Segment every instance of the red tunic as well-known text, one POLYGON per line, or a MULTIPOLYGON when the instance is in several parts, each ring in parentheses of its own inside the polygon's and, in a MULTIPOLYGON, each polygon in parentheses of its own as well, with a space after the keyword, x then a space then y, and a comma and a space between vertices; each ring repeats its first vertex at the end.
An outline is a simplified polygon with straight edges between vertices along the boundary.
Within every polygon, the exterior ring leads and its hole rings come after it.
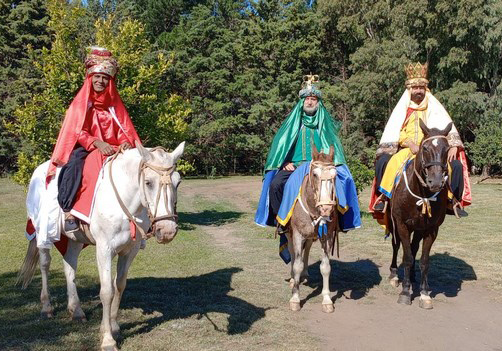
POLYGON ((103 141, 115 146, 118 146, 126 142, 129 142, 129 140, 117 123, 113 118, 112 114, 107 110, 103 110, 92 107, 88 110, 86 118, 78 137, 78 143, 88 151, 92 151, 97 148, 92 144, 96 140, 103 141))

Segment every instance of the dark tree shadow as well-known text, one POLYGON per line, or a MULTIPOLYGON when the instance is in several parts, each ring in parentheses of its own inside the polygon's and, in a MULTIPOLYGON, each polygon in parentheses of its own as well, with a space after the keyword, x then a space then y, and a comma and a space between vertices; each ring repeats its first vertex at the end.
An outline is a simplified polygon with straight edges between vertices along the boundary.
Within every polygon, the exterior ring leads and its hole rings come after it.
POLYGON ((227 295, 232 290, 231 283, 233 274, 240 272, 242 268, 233 267, 221 269, 207 274, 182 278, 135 278, 128 280, 127 288, 120 309, 141 308, 145 314, 161 314, 146 321, 120 324, 124 338, 128 335, 128 330, 134 330, 134 334, 148 333, 158 325, 170 320, 190 317, 196 315, 199 319, 207 318, 213 325, 216 330, 232 335, 246 332, 258 320, 264 317, 267 309, 255 306, 239 298, 227 295), (223 313, 228 315, 228 328, 224 330, 217 326, 207 315, 211 312, 223 313), (148 296, 145 298, 145 287, 148 287, 148 296))
MULTIPOLYGON (((430 264, 428 277, 429 285, 431 292, 430 296, 434 297, 439 294, 443 294, 448 297, 456 297, 461 289, 464 281, 470 281, 477 280, 476 274, 472 266, 468 264, 463 260, 450 255, 447 251, 444 253, 436 253, 430 257, 430 264)), ((419 259, 415 261, 415 281, 413 284, 413 297, 420 296, 420 284, 421 276, 419 263, 419 259)), ((404 271, 401 265, 398 273, 401 280, 404 276, 404 271)))
POLYGON ((210 225, 219 226, 237 221, 245 213, 233 211, 225 211, 205 210, 201 212, 178 212, 179 220, 179 225, 181 230, 194 230, 196 225, 210 225))
MULTIPOLYGON (((119 315, 119 323, 121 327, 121 340, 139 334, 149 332, 160 324, 170 320, 195 316, 208 319, 218 331, 229 334, 239 334, 248 331, 254 323, 265 316, 266 308, 257 307, 237 297, 229 296, 233 274, 240 272, 243 268, 231 267, 200 275, 182 278, 156 278, 150 277, 129 279, 121 304, 120 310, 141 308, 146 317, 137 322, 121 322, 119 315), (228 327, 219 327, 207 315, 211 312, 228 314, 228 327)), ((40 319, 40 291, 41 285, 40 276, 36 277, 29 287, 24 291, 14 285, 17 273, 11 272, 0 275, 0 306, 9 310, 0 311, 0 350, 19 346, 22 341, 24 349, 30 349, 30 342, 40 345, 57 343, 70 333, 78 333, 83 345, 96 345, 99 340, 99 327, 102 309, 99 298, 99 281, 96 277, 78 276, 77 284, 82 305, 89 321, 82 324, 71 321, 66 310, 67 306, 66 286, 63 272, 51 272, 50 279, 51 302, 54 308, 55 318, 48 320, 40 319)))
MULTIPOLYGON (((379 271, 379 267, 372 261, 367 259, 350 262, 343 262, 334 260, 330 260, 331 267, 330 286, 330 290, 336 294, 332 297, 333 302, 342 297, 357 300, 366 296, 369 290, 380 283, 382 279, 379 271)), ((310 265, 308 269, 310 277, 306 284, 314 289, 306 298, 301 301, 302 305, 310 299, 321 294, 322 290, 322 276, 320 272, 320 260, 315 263, 310 265)))

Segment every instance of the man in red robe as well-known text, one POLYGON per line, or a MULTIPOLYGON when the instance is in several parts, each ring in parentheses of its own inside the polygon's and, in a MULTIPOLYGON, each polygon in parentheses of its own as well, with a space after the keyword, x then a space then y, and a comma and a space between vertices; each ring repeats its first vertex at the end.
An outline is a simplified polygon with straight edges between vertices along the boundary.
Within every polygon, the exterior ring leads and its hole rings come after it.
POLYGON ((70 211, 81 219, 88 221, 95 185, 104 160, 119 148, 128 149, 135 146, 140 140, 115 85, 115 77, 119 67, 109 50, 93 47, 85 62, 86 70, 86 77, 83 85, 68 109, 53 152, 46 179, 47 185, 54 176, 57 167, 62 167, 58 181, 58 201, 65 214, 65 230, 78 230, 78 223, 70 211), (77 212, 71 210, 78 206, 77 212))

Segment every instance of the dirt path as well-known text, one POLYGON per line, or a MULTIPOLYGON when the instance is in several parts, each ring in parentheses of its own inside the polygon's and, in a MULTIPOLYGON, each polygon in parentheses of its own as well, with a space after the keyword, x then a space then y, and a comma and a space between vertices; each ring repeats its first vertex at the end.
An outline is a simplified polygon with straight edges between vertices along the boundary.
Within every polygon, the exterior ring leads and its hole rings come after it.
MULTIPOLYGON (((375 268, 382 280, 360 295, 353 291, 338 292, 335 303, 335 312, 331 314, 322 313, 318 293, 311 294, 318 281, 309 287, 301 287, 303 299, 308 294, 314 295, 306 301, 301 310, 303 327, 319 339, 321 350, 337 351, 356 350, 380 350, 384 351, 405 350, 481 350, 502 351, 502 305, 499 298, 480 281, 463 283, 460 290, 454 294, 438 292, 434 295, 434 310, 423 310, 418 307, 418 297, 411 306, 404 306, 396 303, 400 288, 394 290, 390 286, 386 288, 387 266, 375 268)), ((204 189, 205 196, 211 199, 223 198, 233 204, 241 211, 249 213, 253 212, 252 200, 256 201, 262 185, 256 179, 237 183, 218 183, 204 189)), ((234 222, 217 227, 205 226, 204 230, 214 238, 215 244, 225 248, 241 251, 246 249, 245 241, 233 235, 234 222)), ((345 251, 341 260, 337 260, 341 266, 353 264, 357 259, 354 253, 345 251)), ((314 251, 310 261, 311 265, 320 256, 314 251)), ((454 287, 441 291, 457 291, 454 287)))
MULTIPOLYGON (((305 313, 305 325, 309 331, 318 336, 322 345, 321 350, 337 351, 354 350, 394 351, 403 350, 493 350, 502 350, 501 326, 502 322, 502 305, 494 301, 492 293, 478 283, 471 283, 463 286, 456 297, 447 297, 441 294, 434 296, 434 310, 423 310, 418 307, 418 297, 410 307, 396 304, 399 290, 395 290, 395 294, 387 294, 370 291, 371 296, 357 300, 343 297, 336 301, 334 314, 330 315, 321 312, 318 304, 305 304, 301 313, 305 313)), ((381 272, 383 278, 387 275, 381 272)))

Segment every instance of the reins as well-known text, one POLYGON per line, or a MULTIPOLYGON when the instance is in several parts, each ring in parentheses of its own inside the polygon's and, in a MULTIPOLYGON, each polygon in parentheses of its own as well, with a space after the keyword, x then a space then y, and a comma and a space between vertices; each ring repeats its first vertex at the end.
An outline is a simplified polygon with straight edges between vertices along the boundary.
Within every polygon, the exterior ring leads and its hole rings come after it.
MULTIPOLYGON (((177 222, 178 217, 177 213, 160 216, 156 216, 160 199, 160 195, 163 189, 164 191, 164 200, 167 208, 167 189, 168 185, 172 184, 171 176, 175 169, 175 166, 167 167, 159 167, 142 160, 138 168, 138 182, 145 199, 147 211, 151 224, 150 230, 146 233, 143 229, 137 222, 123 202, 119 194, 113 179, 112 167, 113 163, 119 154, 123 152, 122 146, 118 151, 111 157, 109 168, 109 175, 111 184, 118 202, 122 210, 129 220, 134 224, 141 234, 142 238, 146 239, 150 238, 153 234, 156 222, 167 219, 171 219, 177 222), (144 190, 145 183, 140 182, 145 169, 150 169, 160 175, 160 185, 156 197, 154 210, 153 214, 150 208, 149 203, 144 190)), ((165 151, 167 151, 161 147, 156 147, 149 151, 152 152, 159 149, 165 151)))
MULTIPOLYGON (((414 197, 419 200, 416 203, 417 206, 422 206, 422 215, 426 214, 430 217, 432 217, 431 201, 436 201, 439 194, 443 189, 443 187, 436 193, 429 197, 422 197, 417 195, 413 193, 409 187, 407 173, 406 174, 407 168, 406 166, 404 170, 404 179, 407 191, 414 197)), ((413 168, 414 174, 417 178, 423 188, 427 188, 426 184, 422 177, 417 170, 416 167, 417 162, 414 162, 413 168)), ((422 165, 423 169, 427 170, 427 168, 431 166, 438 165, 444 168, 444 165, 440 162, 436 161, 432 161, 422 165)), ((447 139, 447 137, 442 135, 438 136, 434 136, 427 138, 422 141, 422 146, 425 141, 437 138, 442 138, 447 139)), ((445 184, 448 177, 447 174, 444 178, 445 184)))
MULTIPOLYGON (((308 186, 312 187, 311 177, 310 177, 312 166, 319 166, 330 167, 327 171, 325 170, 321 173, 319 189, 314 188, 314 195, 316 203, 315 207, 323 205, 336 205, 336 189, 333 181, 331 185, 333 188, 333 198, 328 201, 320 201, 319 196, 321 191, 322 181, 330 181, 334 178, 328 174, 330 169, 335 168, 334 164, 331 168, 331 163, 329 163, 318 161, 312 161, 309 167, 308 181, 307 179, 308 186)), ((331 219, 329 217, 317 216, 312 213, 305 205, 302 199, 304 191, 303 190, 298 198, 298 201, 306 214, 308 214, 312 221, 312 226, 315 227, 320 224, 323 225, 327 222, 331 222, 331 219)))

